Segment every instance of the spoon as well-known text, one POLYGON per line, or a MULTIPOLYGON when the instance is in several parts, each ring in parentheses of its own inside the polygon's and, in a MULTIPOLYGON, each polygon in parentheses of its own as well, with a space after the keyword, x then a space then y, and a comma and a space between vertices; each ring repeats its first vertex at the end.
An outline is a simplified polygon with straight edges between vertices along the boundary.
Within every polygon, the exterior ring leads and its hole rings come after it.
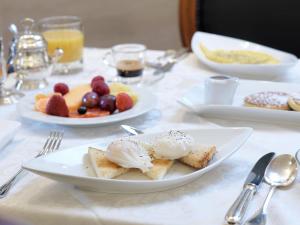
POLYGON ((278 156, 271 161, 265 172, 264 179, 271 187, 262 207, 255 215, 244 223, 244 225, 266 225, 267 208, 269 204, 271 198, 276 188, 280 186, 288 186, 293 183, 296 177, 297 173, 297 163, 295 158, 291 155, 287 154, 283 154, 278 156))

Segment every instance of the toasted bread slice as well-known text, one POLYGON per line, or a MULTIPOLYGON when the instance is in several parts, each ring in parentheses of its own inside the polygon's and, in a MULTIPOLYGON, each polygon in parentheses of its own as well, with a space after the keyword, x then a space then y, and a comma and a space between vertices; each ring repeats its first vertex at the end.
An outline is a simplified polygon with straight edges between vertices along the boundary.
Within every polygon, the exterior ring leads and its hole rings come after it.
POLYGON ((128 168, 124 168, 108 160, 105 156, 105 152, 99 149, 89 147, 88 152, 89 158, 95 173, 97 177, 106 178, 112 178, 116 177, 125 173, 129 170, 128 168))
POLYGON ((172 160, 158 159, 154 159, 152 162, 153 166, 150 170, 144 173, 144 174, 152 179, 156 180, 158 179, 162 179, 166 174, 173 164, 175 162, 172 160))
POLYGON ((179 159, 180 163, 181 162, 197 169, 199 169, 203 168, 207 166, 209 162, 213 157, 216 152, 216 146, 199 146, 196 152, 191 153, 186 156, 179 159))

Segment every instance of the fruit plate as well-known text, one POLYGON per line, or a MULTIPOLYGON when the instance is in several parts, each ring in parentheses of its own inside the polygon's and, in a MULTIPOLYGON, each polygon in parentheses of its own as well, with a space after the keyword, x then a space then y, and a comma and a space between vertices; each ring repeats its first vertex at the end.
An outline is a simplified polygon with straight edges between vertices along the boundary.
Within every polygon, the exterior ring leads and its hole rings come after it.
MULTIPOLYGON (((88 147, 94 147, 106 150, 107 143, 100 142, 68 149, 52 153, 32 160, 24 164, 23 168, 39 175, 44 176, 57 181, 72 184, 83 189, 101 192, 118 193, 145 193, 165 190, 184 185, 198 178, 202 175, 215 168, 221 163, 234 153, 245 143, 252 133, 252 128, 203 128, 205 129, 182 130, 190 135, 201 144, 210 145, 216 145, 218 151, 207 167, 199 170, 196 170, 177 162, 172 166, 165 177, 161 180, 151 180, 138 171, 132 171, 113 179, 108 179, 96 178, 91 167, 88 162, 87 155, 88 147)), ((148 134, 140 135, 133 137, 143 141, 151 139, 164 134, 164 132, 148 134)))
POLYGON ((242 40, 224 36, 203 32, 195 32, 192 39, 192 49, 195 54, 200 61, 207 66, 215 71, 230 75, 240 76, 241 77, 251 79, 264 79, 268 80, 281 77, 285 75, 288 70, 297 64, 298 60, 296 56, 291 54, 268 47, 261 45, 242 40), (267 53, 277 58, 281 62, 278 64, 225 64, 215 62, 208 59, 206 57, 203 53, 200 48, 200 43, 202 43, 209 49, 213 50, 217 49, 232 50, 249 50, 267 53))
POLYGON ((257 92, 266 91, 276 91, 290 93, 296 92, 300 92, 300 85, 290 83, 262 81, 240 80, 240 83, 234 98, 232 105, 210 105, 204 103, 204 86, 202 85, 196 86, 187 91, 178 101, 178 102, 184 106, 190 111, 194 112, 199 115, 207 117, 218 118, 226 118, 239 120, 246 121, 258 121, 268 123, 284 124, 288 124, 295 125, 300 124, 300 112, 284 110, 278 110, 261 108, 247 107, 244 106, 244 98, 249 95, 257 92))
POLYGON ((32 120, 45 123, 61 125, 70 126, 98 126, 118 122, 136 117, 148 112, 149 111, 154 108, 157 102, 157 97, 149 90, 145 88, 133 87, 132 88, 137 94, 139 99, 132 109, 119 113, 117 113, 107 116, 91 118, 70 118, 54 116, 49 115, 39 112, 34 109, 34 94, 30 94, 22 99, 17 105, 17 109, 21 117, 32 120))

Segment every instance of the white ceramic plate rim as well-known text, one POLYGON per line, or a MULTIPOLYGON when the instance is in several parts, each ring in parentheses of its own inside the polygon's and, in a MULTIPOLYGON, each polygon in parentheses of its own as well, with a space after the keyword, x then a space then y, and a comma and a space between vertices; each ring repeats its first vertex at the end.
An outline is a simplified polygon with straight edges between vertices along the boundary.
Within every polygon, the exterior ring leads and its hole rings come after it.
POLYGON ((35 94, 30 94, 21 99, 17 105, 18 113, 24 118, 36 121, 41 122, 52 124, 64 125, 69 126, 79 126, 98 125, 102 125, 111 123, 118 122, 136 117, 146 113, 151 110, 156 106, 157 102, 157 97, 153 94, 146 88, 132 87, 137 93, 139 97, 137 104, 131 109, 124 112, 115 114, 108 116, 92 118, 67 118, 47 115, 43 113, 34 110, 34 98, 35 94), (29 104, 30 109, 25 105, 29 104))
MULTIPOLYGON (((131 184, 138 183, 161 183, 159 184, 175 181, 179 179, 187 179, 190 177, 198 175, 196 174, 204 173, 212 168, 217 166, 236 152, 244 145, 251 135, 253 131, 253 129, 249 127, 225 127, 223 128, 214 128, 192 129, 179 129, 185 132, 191 131, 202 130, 206 130, 210 129, 211 130, 215 129, 232 130, 236 129, 241 131, 240 135, 244 134, 245 135, 244 139, 238 141, 238 142, 235 146, 235 148, 221 158, 215 162, 210 164, 206 167, 184 175, 178 177, 172 178, 168 178, 160 180, 135 180, 113 179, 100 178, 96 177, 86 176, 77 175, 79 176, 71 175, 67 175, 63 173, 54 172, 48 171, 50 170, 38 169, 38 170, 30 167, 30 162, 37 159, 34 159, 24 164, 23 163, 23 168, 32 172, 37 173, 43 173, 62 177, 66 177, 78 179, 82 179, 96 181, 104 181, 114 183, 133 183, 131 184)), ((160 133, 143 134, 138 136, 153 135, 158 135, 166 132, 158 132, 160 133)), ((80 146, 87 149, 91 144, 80 146)), ((47 155, 37 158, 40 159, 47 157, 47 155)), ((68 150, 70 149, 65 149, 68 150)))

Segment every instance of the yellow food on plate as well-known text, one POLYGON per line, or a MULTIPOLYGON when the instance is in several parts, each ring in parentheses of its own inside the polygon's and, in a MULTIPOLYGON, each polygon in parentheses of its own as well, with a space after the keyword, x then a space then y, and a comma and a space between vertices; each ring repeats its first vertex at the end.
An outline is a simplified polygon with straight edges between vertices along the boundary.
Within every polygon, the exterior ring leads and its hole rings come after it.
POLYGON ((174 160, 160 159, 154 159, 152 162, 153 166, 150 170, 144 173, 147 176, 154 180, 158 180, 163 178, 167 173, 172 166, 174 162, 174 160))
POLYGON ((256 51, 244 50, 225 50, 221 49, 215 50, 210 50, 205 46, 201 43, 200 48, 206 57, 210 60, 218 63, 227 64, 232 64, 236 63, 237 64, 278 64, 279 60, 273 57, 273 56, 266 53, 256 51))
POLYGON ((93 169, 97 177, 106 178, 113 178, 121 175, 129 171, 129 169, 128 168, 124 168, 108 160, 105 156, 105 152, 100 149, 96 149, 91 147, 89 147, 88 152, 89 159, 93 169))
POLYGON ((84 94, 91 91, 91 87, 90 84, 81 84, 83 85, 79 85, 71 89, 70 90, 64 97, 65 100, 70 112, 76 112, 79 107, 81 106, 82 102, 82 98, 84 94))
POLYGON ((291 108, 292 110, 297 111, 299 112, 300 110, 300 93, 293 93, 292 95, 291 93, 288 99, 288 104, 291 108))
POLYGON ((110 94, 114 95, 115 96, 120 93, 125 93, 129 95, 132 99, 135 105, 138 100, 138 96, 137 93, 134 92, 130 86, 120 83, 117 83, 117 82, 115 83, 111 83, 109 86, 110 90, 110 94))
POLYGON ((45 94, 37 94, 35 97, 35 102, 39 101, 39 100, 44 98, 48 98, 49 96, 45 94))
POLYGON ((288 99, 289 95, 287 93, 283 92, 269 91, 265 91, 267 92, 260 92, 249 95, 244 98, 244 105, 247 107, 255 107, 272 109, 279 110, 289 110, 288 99))
POLYGON ((41 98, 37 99, 36 97, 35 106, 35 110, 41 112, 46 113, 46 109, 49 98, 50 97, 44 97, 46 98, 41 98))
POLYGON ((62 95, 59 93, 52 93, 47 95, 45 94, 40 94, 42 93, 35 95, 35 110, 41 112, 46 113, 46 109, 48 101, 49 100, 51 96, 56 95, 62 95))
POLYGON ((121 83, 115 82, 116 83, 111 83, 109 86, 111 94, 112 93, 128 92, 132 91, 132 89, 127 85, 121 83))

